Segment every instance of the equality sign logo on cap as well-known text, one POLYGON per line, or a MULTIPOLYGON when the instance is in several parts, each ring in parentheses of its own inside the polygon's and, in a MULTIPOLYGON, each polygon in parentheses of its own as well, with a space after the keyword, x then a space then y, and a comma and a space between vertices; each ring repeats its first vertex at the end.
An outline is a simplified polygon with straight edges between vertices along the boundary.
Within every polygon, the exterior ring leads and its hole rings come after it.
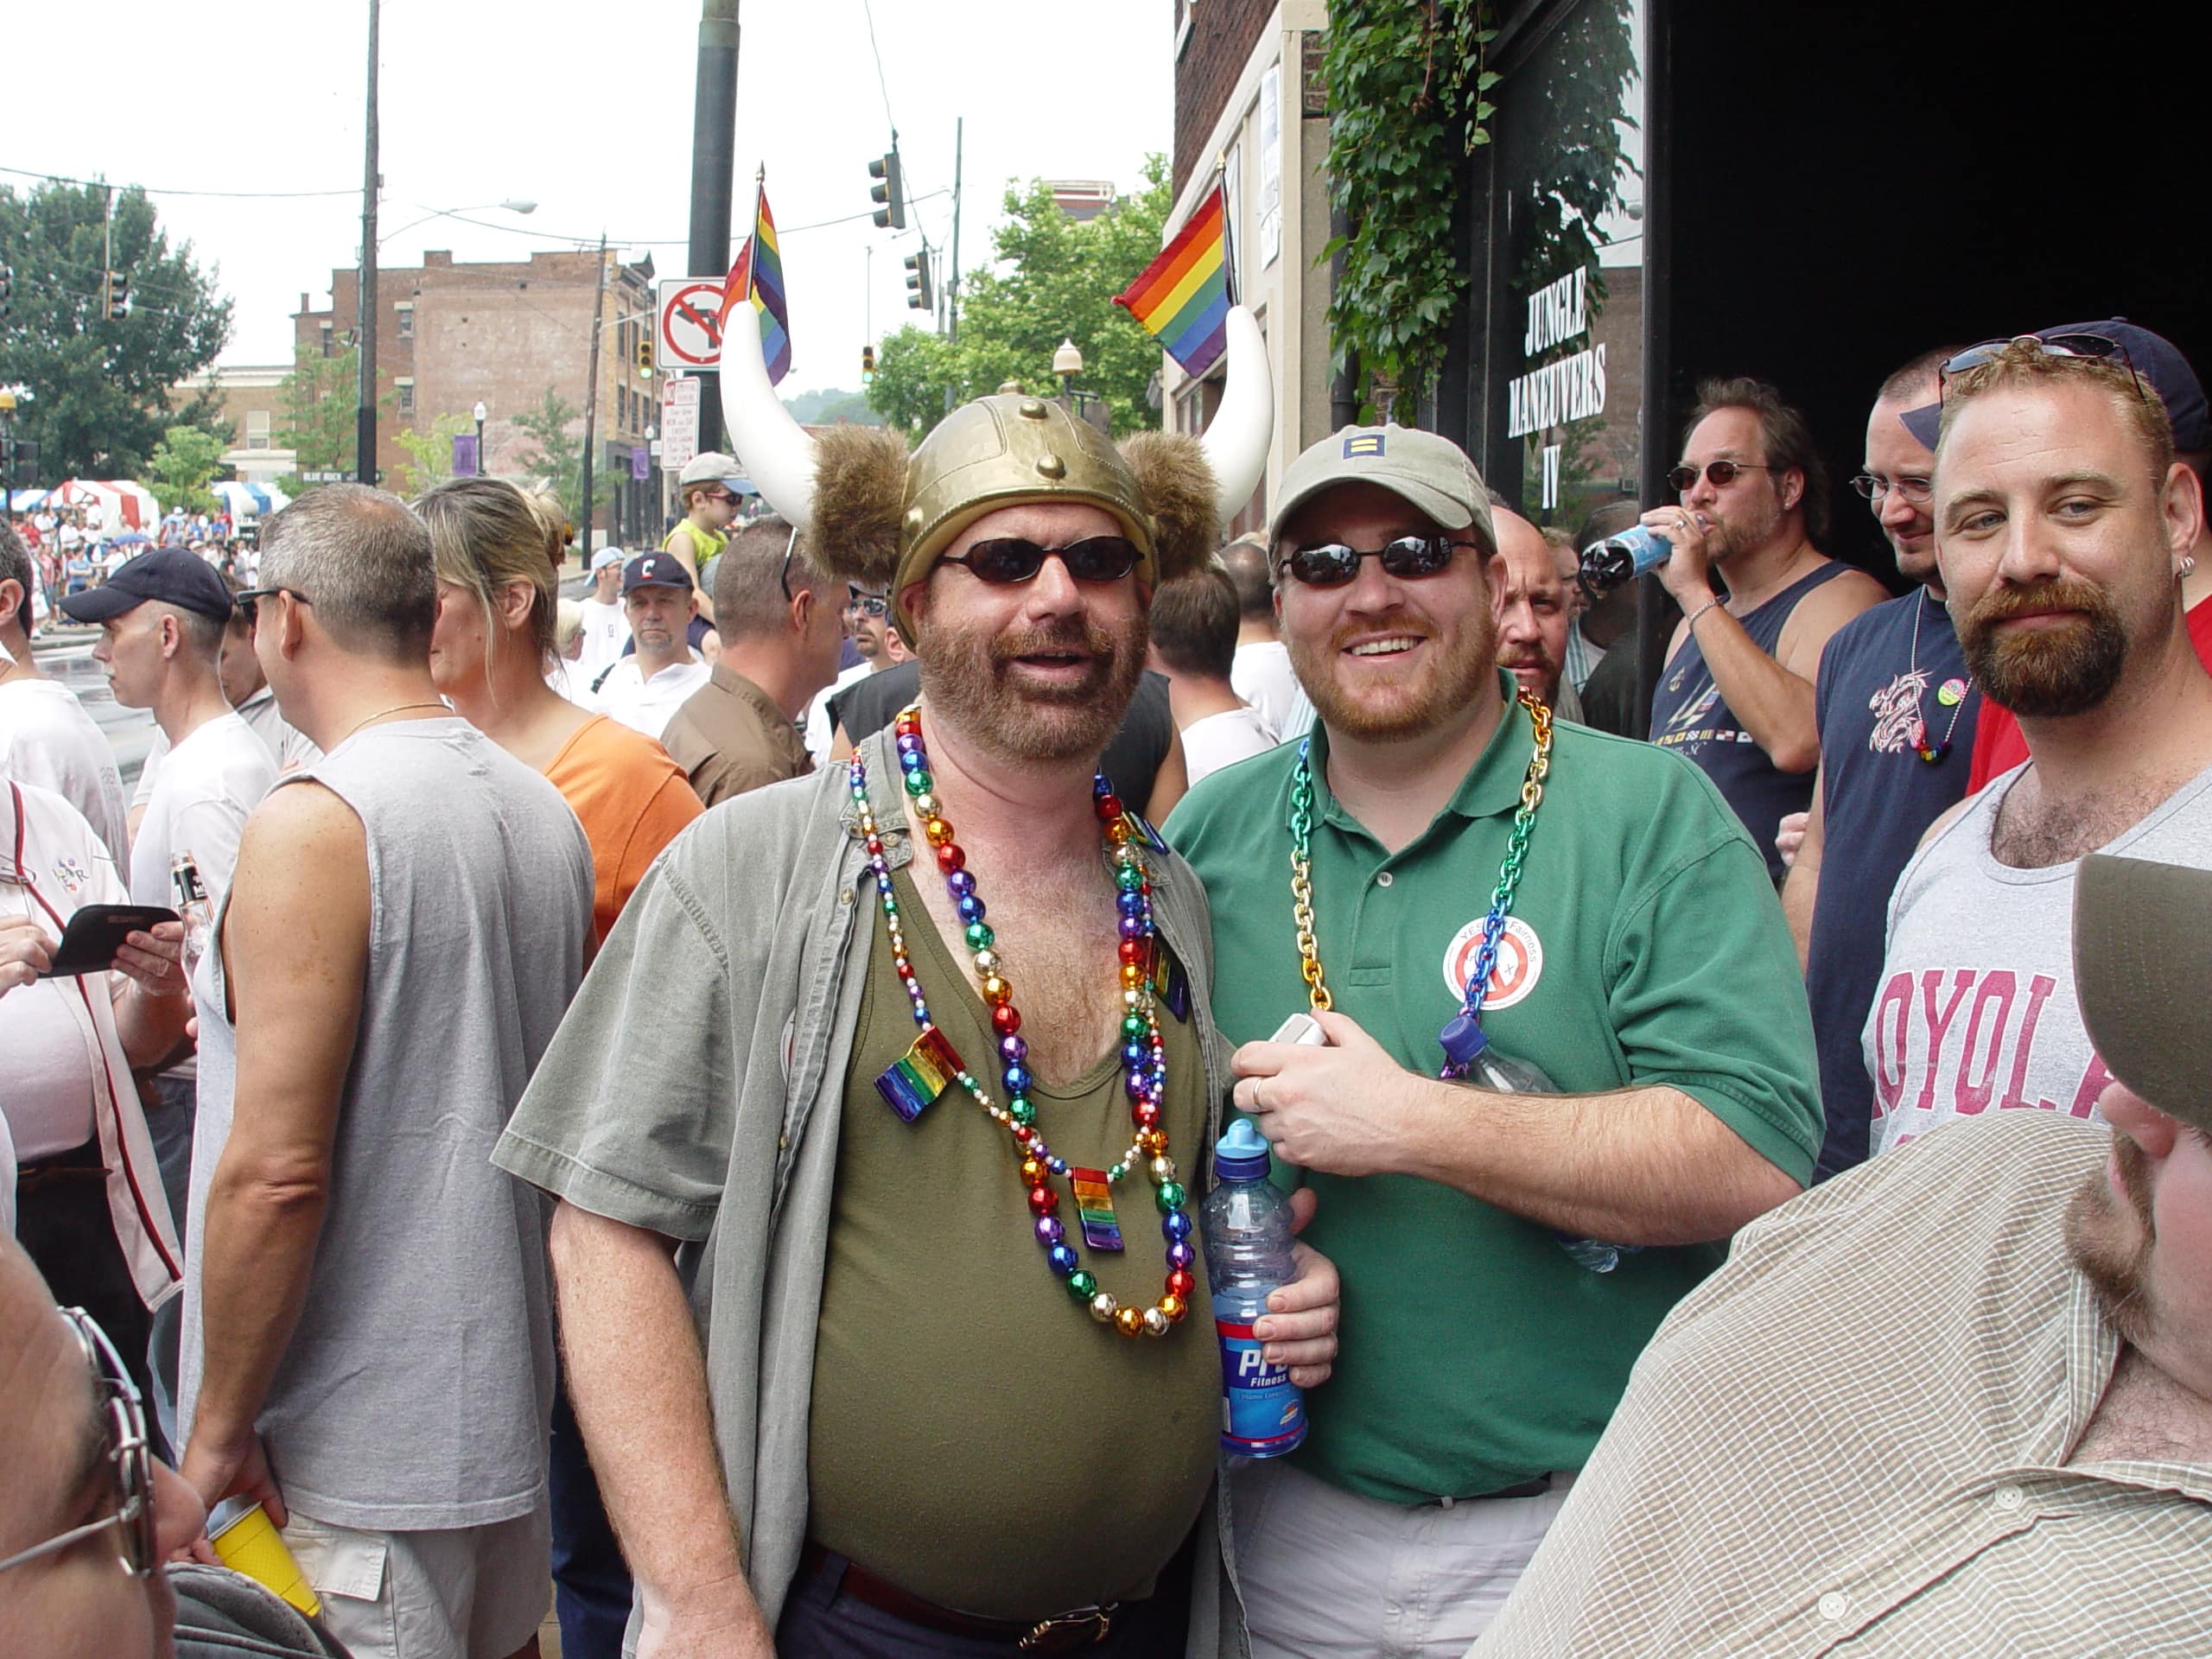
POLYGON ((1359 432, 1344 436, 1343 446, 1343 458, 1349 459, 1365 457, 1382 457, 1386 453, 1386 437, 1382 432, 1359 432))
POLYGON ((632 560, 625 569, 622 588, 626 594, 643 587, 662 586, 689 590, 694 586, 690 575, 680 561, 669 553, 655 551, 645 553, 632 560))

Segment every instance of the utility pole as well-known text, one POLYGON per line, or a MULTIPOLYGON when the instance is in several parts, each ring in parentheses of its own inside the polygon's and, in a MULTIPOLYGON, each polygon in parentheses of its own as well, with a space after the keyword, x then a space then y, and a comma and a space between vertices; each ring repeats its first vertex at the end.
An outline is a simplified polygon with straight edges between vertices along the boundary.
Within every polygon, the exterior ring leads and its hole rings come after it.
POLYGON ((595 410, 598 385, 607 262, 607 240, 603 231, 597 255, 597 268, 592 315, 584 422, 580 533, 587 570, 592 554, 592 518, 594 508, 595 410))
POLYGON ((378 84, 380 0, 368 0, 369 26, 361 253, 357 288, 357 343, 359 354, 357 411, 357 481, 373 486, 377 481, 377 319, 378 142, 378 84))
MULTIPOLYGON (((703 0, 697 53, 688 269, 693 276, 720 279, 729 268, 739 39, 739 0, 703 0)), ((717 374, 701 373, 698 444, 702 452, 720 448, 723 441, 717 374)))
POLYGON ((964 118, 956 118, 956 155, 953 213, 950 276, 947 288, 949 316, 948 342, 956 346, 957 341, 959 279, 959 256, 962 193, 962 157, 964 118))

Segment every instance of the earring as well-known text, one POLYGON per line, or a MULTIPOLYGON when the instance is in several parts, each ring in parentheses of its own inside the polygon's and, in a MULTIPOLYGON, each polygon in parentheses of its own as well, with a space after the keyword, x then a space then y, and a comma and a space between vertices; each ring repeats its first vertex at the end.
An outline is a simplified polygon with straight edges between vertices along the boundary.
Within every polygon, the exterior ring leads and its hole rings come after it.
POLYGON ((2185 580, 2194 574, 2197 567, 2197 562, 2194 555, 2184 555, 2180 562, 2179 573, 2182 579, 2185 580))

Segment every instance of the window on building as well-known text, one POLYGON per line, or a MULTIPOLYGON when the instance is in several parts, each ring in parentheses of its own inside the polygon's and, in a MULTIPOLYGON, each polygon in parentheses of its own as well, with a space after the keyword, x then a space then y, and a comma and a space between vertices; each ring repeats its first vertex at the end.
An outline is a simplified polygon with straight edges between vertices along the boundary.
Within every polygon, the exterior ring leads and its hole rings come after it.
POLYGON ((325 322, 320 325, 320 343, 321 355, 326 359, 334 357, 334 330, 332 323, 325 322))
POLYGON ((395 381, 397 412, 402 415, 411 415, 416 408, 415 383, 411 378, 399 378, 395 381))
POLYGON ((414 334, 414 306, 408 302, 402 302, 396 307, 397 322, 397 332, 399 338, 410 340, 414 334))
POLYGON ((264 450, 270 448, 271 416, 269 410, 251 410, 246 412, 245 422, 246 448, 255 450, 264 450))

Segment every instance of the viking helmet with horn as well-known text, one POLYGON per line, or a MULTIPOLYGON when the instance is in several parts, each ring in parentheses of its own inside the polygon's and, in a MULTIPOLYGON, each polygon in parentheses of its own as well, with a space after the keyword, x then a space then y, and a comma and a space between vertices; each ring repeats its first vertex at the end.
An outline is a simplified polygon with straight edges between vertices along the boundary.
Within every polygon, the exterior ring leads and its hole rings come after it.
POLYGON ((733 307, 721 349, 721 391, 730 442, 763 498, 790 522, 807 527, 816 558, 843 580, 888 593, 897 620, 911 641, 916 626, 899 598, 971 523, 998 508, 1025 503, 1068 501, 1094 505, 1112 515, 1140 551, 1139 575, 1150 585, 1199 569, 1260 480, 1272 433, 1273 400, 1264 341, 1255 321, 1242 306, 1228 312, 1228 384, 1214 419, 1202 437, 1145 432, 1116 445, 1058 404, 1008 392, 975 400, 951 411, 911 454, 897 435, 879 428, 841 427, 812 437, 796 423, 774 392, 763 359, 753 307, 733 307))

